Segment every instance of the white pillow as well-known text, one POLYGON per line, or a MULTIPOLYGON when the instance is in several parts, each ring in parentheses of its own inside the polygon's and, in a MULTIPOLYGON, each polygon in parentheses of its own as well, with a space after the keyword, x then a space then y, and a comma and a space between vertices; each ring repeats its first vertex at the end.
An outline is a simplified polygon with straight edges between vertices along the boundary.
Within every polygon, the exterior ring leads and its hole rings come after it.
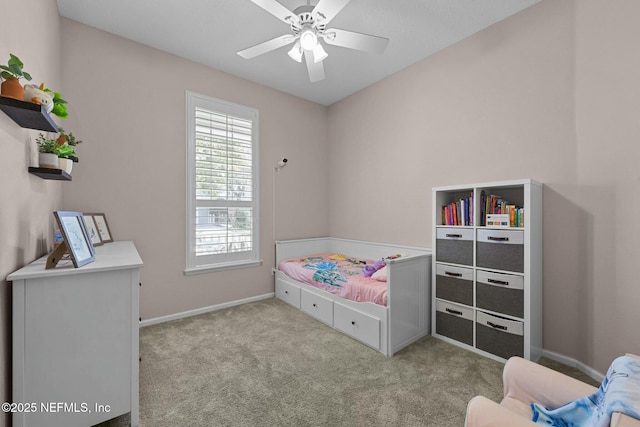
POLYGON ((376 280, 383 282, 387 282, 387 266, 385 266, 375 272, 371 277, 376 280))

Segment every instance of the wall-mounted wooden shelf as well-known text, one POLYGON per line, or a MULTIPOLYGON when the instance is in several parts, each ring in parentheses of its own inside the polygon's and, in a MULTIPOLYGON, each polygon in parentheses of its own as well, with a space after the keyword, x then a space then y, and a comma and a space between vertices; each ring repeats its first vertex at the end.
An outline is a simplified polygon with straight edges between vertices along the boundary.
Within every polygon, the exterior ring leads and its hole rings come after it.
POLYGON ((43 179, 53 180, 72 181, 72 176, 64 171, 60 169, 56 169, 33 167, 28 168, 29 173, 36 175, 43 179))
POLYGON ((6 97, 0 96, 0 109, 20 126, 26 128, 52 132, 57 132, 58 128, 56 123, 52 119, 50 115, 45 111, 41 105, 6 97))

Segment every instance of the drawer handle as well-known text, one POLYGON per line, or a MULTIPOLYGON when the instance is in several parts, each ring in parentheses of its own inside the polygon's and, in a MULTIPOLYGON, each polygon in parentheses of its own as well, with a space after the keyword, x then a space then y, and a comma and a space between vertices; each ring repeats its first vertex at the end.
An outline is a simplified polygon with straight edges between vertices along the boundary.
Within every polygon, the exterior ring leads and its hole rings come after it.
POLYGON ((457 273, 453 272, 445 271, 445 275, 455 277, 462 277, 462 275, 461 273, 457 273))
POLYGON ((448 232, 445 236, 448 238, 462 238, 462 234, 449 234, 448 232))
POLYGON ((487 280, 488 283, 504 286, 509 286, 509 282, 507 281, 502 281, 489 278, 487 280))
POLYGON ((451 314, 462 316, 464 314, 461 311, 453 310, 449 308, 445 308, 445 311, 451 314))
POLYGON ((355 321, 351 321, 351 324, 354 325, 357 323, 355 321))
POLYGON ((496 324, 489 321, 486 321, 487 325, 495 329, 505 330, 506 332, 507 328, 506 326, 496 324))
POLYGON ((509 237, 504 237, 488 236, 487 239, 490 240, 495 241, 499 241, 503 242, 505 241, 509 241, 509 237))
POLYGON ((316 303, 313 303, 312 305, 313 307, 317 307, 316 303))

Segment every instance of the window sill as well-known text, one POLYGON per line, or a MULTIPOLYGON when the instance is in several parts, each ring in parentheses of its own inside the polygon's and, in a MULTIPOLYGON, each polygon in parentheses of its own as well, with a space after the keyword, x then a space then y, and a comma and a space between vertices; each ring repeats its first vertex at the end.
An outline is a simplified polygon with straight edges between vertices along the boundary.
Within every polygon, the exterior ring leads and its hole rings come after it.
POLYGON ((184 275, 194 275, 220 271, 232 269, 247 268, 261 266, 264 260, 257 260, 255 261, 244 261, 240 262, 224 263, 213 265, 194 267, 188 268, 184 270, 184 275))

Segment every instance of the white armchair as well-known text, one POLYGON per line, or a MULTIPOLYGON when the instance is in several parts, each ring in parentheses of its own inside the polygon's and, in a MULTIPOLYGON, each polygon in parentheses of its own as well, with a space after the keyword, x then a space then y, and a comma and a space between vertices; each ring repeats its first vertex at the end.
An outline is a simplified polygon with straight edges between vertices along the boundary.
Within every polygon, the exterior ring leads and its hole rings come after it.
MULTIPOLYGON (((466 427, 502 427, 537 426, 531 420, 533 415, 530 405, 534 402, 550 408, 555 408, 594 393, 597 388, 538 364, 518 357, 512 357, 506 363, 503 372, 504 397, 500 404, 481 396, 473 397, 468 404, 465 422, 466 427)), ((610 427, 640 427, 640 420, 616 412, 611 420, 610 427)))

